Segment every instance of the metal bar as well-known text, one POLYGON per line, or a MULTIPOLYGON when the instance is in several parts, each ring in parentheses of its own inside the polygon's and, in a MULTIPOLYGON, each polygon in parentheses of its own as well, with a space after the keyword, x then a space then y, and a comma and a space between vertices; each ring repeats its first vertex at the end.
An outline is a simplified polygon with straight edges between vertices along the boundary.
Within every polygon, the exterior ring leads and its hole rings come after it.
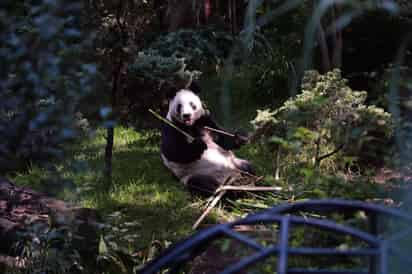
POLYGON ((310 270, 306 269, 292 268, 294 269, 289 269, 287 273, 290 274, 367 274, 367 272, 366 271, 346 270, 347 269, 341 270, 334 270, 324 269, 310 270))
POLYGON ((171 267, 177 263, 181 263, 193 257, 193 256, 184 257, 184 260, 181 259, 183 254, 190 252, 194 248, 215 238, 221 234, 223 229, 230 224, 224 224, 226 225, 213 227, 199 232, 201 233, 193 235, 184 241, 179 243, 172 246, 164 252, 154 260, 148 263, 139 273, 146 274, 157 273, 161 269, 165 267, 171 267))
POLYGON ((252 239, 237 232, 234 232, 234 231, 227 228, 225 228, 224 230, 223 228, 223 233, 241 242, 246 244, 251 247, 259 251, 261 251, 265 249, 265 248, 252 239))
POLYGON ((268 248, 259 253, 256 253, 228 267, 222 272, 219 273, 222 274, 230 274, 237 273, 241 270, 242 270, 255 263, 263 260, 267 257, 274 254, 278 252, 278 246, 273 246, 275 247, 268 248))
POLYGON ((279 236, 280 235, 279 249, 278 268, 278 274, 286 274, 287 272, 288 256, 288 242, 289 234, 290 216, 286 216, 282 219, 281 223, 280 230, 279 236))
POLYGON ((403 219, 408 222, 412 222, 412 215, 407 214, 403 212, 392 208, 388 208, 380 205, 368 203, 360 201, 355 201, 339 199, 323 199, 319 200, 309 200, 295 203, 291 204, 286 204, 271 208, 264 212, 275 214, 291 213, 299 211, 309 211, 328 212, 337 210, 342 211, 349 210, 353 211, 362 210, 366 212, 374 212, 385 215, 399 218, 403 219))
POLYGON ((361 257, 370 256, 376 256, 380 254, 378 249, 377 248, 373 249, 356 249, 340 250, 333 248, 305 248, 302 247, 298 248, 289 248, 288 253, 288 254, 293 255, 317 256, 321 255, 324 256, 357 256, 361 257))
POLYGON ((388 249, 387 242, 383 242, 380 248, 380 270, 379 274, 388 274, 388 249))
POLYGON ((237 273, 245 268, 258 263, 270 256, 278 256, 278 274, 290 273, 297 274, 301 273, 310 274, 341 274, 345 273, 352 274, 365 273, 374 274, 388 274, 389 268, 388 253, 393 253, 403 261, 411 262, 407 255, 396 248, 395 241, 400 241, 411 233, 412 229, 406 229, 386 237, 386 240, 378 238, 378 216, 394 217, 407 224, 412 223, 412 216, 397 210, 367 203, 356 201, 350 201, 335 199, 327 199, 327 200, 309 201, 300 202, 292 205, 285 205, 267 210, 232 223, 218 225, 198 232, 184 241, 174 245, 168 249, 153 261, 148 263, 139 273, 147 274, 156 273, 167 268, 175 272, 199 254, 214 240, 222 237, 236 240, 256 250, 254 254, 242 259, 238 262, 229 266, 223 273, 237 273), (353 248, 346 250, 339 250, 335 248, 304 247, 288 248, 288 242, 290 225, 307 225, 353 237, 368 245, 369 248, 353 248), (288 256, 326 256, 370 257, 369 269, 341 269, 337 270, 319 269, 304 269, 299 268, 287 269, 288 256), (369 233, 331 221, 321 219, 279 215, 286 213, 301 211, 338 212, 354 212, 360 210, 365 211, 369 218, 369 233), (279 244, 265 248, 253 239, 232 230, 239 225, 255 225, 280 224, 279 244))
MULTIPOLYGON (((381 240, 378 239, 370 234, 351 227, 349 227, 330 221, 311 218, 305 218, 294 216, 289 216, 291 223, 310 225, 328 230, 350 235, 354 237, 362 240, 375 247, 380 245, 381 240)), ((277 215, 273 215, 266 212, 267 213, 258 214, 250 216, 243 220, 233 223, 236 225, 246 224, 263 223, 280 222, 281 216, 277 215)))
MULTIPOLYGON (((377 212, 369 212, 368 216, 369 218, 368 219, 369 231, 371 235, 378 236, 378 217, 376 213, 377 212)), ((376 256, 370 256, 368 264, 369 264, 368 269, 368 273, 371 274, 377 274, 377 260, 376 256)))

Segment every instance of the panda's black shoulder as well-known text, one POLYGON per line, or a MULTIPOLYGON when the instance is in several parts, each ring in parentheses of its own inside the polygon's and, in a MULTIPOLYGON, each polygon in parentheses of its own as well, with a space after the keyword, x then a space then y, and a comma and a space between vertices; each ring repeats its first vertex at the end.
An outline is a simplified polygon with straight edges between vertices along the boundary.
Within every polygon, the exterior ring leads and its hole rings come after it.
MULTIPOLYGON (((187 138, 180 132, 171 126, 165 125, 162 130, 161 152, 166 159, 173 162, 178 163, 185 164, 193 162, 199 159, 206 148, 207 150, 207 145, 199 139, 197 139, 197 142, 188 142, 187 138)), ((200 136, 200 131, 196 127, 192 126, 193 127, 180 128, 190 135, 196 138, 200 136)))
POLYGON ((203 128, 205 126, 209 126, 210 124, 213 120, 209 113, 210 112, 207 112, 204 114, 195 122, 194 127, 199 128, 203 128))
POLYGON ((185 140, 185 136, 178 131, 174 128, 166 124, 164 125, 162 125, 161 129, 162 135, 162 142, 164 143, 171 144, 175 143, 174 144, 183 142, 185 140))

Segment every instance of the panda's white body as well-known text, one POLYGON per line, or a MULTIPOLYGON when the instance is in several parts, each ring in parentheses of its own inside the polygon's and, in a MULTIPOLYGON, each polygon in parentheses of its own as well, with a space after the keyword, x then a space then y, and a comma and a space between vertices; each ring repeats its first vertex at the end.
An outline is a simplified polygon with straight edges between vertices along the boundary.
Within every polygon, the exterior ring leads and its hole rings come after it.
POLYGON ((241 160, 236 158, 232 151, 225 151, 212 141, 206 143, 208 148, 202 154, 200 159, 190 163, 178 163, 170 161, 162 154, 162 158, 164 163, 173 173, 177 177, 185 184, 187 183, 189 179, 195 175, 207 175, 211 176, 221 183, 225 182, 229 177, 238 174, 239 170, 234 163, 241 160))
POLYGON ((176 124, 181 125, 181 129, 199 139, 198 142, 202 148, 190 143, 183 135, 176 130, 170 127, 166 127, 162 132, 162 152, 161 156, 166 167, 168 167, 178 179, 186 185, 192 178, 207 178, 214 182, 213 185, 220 185, 227 181, 230 177, 240 173, 242 168, 249 165, 248 161, 237 158, 232 151, 224 148, 216 142, 212 132, 204 128, 204 125, 209 125, 216 126, 211 120, 206 118, 206 113, 198 96, 192 92, 187 90, 180 90, 170 102, 167 119, 176 124), (192 157, 184 157, 185 153, 193 154, 192 157))

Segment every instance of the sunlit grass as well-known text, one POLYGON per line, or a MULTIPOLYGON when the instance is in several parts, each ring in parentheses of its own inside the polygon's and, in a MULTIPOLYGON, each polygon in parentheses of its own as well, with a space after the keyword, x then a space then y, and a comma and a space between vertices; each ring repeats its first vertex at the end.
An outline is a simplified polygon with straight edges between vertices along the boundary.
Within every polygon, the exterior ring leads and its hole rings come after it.
POLYGON ((104 179, 102 173, 104 161, 105 132, 102 128, 95 132, 92 137, 72 146, 64 162, 53 165, 52 170, 33 166, 26 172, 17 174, 10 179, 19 184, 32 187, 40 191, 56 196, 65 200, 78 203, 83 206, 97 209, 103 217, 116 212, 121 212, 118 222, 137 221, 141 224, 135 231, 139 236, 134 243, 135 250, 139 248, 148 246, 153 239, 160 240, 174 241, 187 236, 191 231, 191 226, 199 214, 201 209, 192 206, 194 199, 187 191, 170 173, 162 164, 159 149, 159 134, 154 131, 138 132, 132 129, 122 128, 116 128, 113 158, 113 183, 107 192, 104 187, 104 179))

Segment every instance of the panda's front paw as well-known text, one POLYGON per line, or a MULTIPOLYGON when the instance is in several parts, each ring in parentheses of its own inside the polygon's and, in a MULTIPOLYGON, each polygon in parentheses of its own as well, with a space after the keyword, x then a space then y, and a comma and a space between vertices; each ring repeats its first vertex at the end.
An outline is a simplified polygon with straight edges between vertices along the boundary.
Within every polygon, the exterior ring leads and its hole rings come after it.
POLYGON ((200 138, 195 138, 192 143, 192 145, 196 147, 201 151, 203 151, 207 149, 207 144, 200 138))
POLYGON ((236 132, 234 137, 236 146, 239 147, 248 143, 249 141, 249 139, 247 135, 243 133, 237 132, 236 132))

